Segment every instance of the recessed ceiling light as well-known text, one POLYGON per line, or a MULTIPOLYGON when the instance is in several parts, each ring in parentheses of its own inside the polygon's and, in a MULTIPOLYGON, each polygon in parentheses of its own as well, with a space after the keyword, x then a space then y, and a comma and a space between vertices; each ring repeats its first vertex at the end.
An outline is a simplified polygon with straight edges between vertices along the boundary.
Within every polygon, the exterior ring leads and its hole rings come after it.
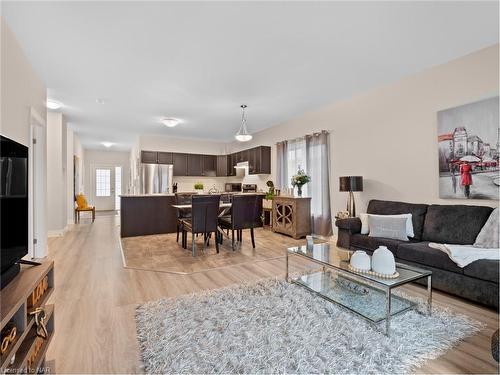
POLYGON ((115 143, 107 142, 102 142, 101 144, 107 148, 109 148, 115 143))
POLYGON ((181 121, 179 119, 173 118, 165 118, 161 120, 162 124, 163 124, 168 127, 174 127, 178 125, 181 121))
POLYGON ((48 99, 46 103, 46 107, 49 109, 55 110, 61 108, 63 104, 57 101, 48 99))
POLYGON ((103 98, 97 98, 96 101, 97 104, 105 104, 105 99, 103 98))

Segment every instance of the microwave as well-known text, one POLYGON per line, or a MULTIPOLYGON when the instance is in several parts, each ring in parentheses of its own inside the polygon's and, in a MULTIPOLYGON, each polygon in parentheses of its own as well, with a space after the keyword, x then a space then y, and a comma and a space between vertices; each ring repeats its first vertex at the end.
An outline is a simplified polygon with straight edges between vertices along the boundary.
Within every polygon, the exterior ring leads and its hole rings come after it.
POLYGON ((242 184, 240 183, 225 183, 225 187, 224 191, 227 192, 241 192, 242 188, 242 184))

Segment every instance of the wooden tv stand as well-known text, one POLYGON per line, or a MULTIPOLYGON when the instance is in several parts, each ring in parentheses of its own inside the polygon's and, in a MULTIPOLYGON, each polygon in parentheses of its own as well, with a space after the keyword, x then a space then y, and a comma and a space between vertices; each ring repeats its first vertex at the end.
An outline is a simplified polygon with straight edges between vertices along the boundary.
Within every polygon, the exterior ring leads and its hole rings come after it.
POLYGON ((0 365, 0 373, 53 373, 54 369, 47 368, 45 362, 45 355, 54 333, 54 306, 46 303, 54 288, 54 261, 47 261, 38 266, 22 265, 20 273, 0 292, 1 305, 0 310, 2 338, 5 331, 10 327, 15 326, 17 332, 15 337, 1 356, 0 365), (37 329, 34 316, 29 314, 36 308, 44 308, 46 315, 45 322, 48 334, 46 340, 37 335, 37 329))

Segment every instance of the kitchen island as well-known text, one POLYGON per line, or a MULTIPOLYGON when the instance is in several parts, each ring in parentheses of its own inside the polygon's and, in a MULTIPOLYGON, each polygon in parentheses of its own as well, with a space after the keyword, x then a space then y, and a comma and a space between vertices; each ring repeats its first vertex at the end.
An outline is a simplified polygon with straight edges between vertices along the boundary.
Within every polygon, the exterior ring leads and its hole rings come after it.
POLYGON ((177 210, 171 205, 175 204, 175 194, 149 194, 147 195, 121 195, 121 207, 120 214, 121 226, 120 231, 121 237, 129 237, 155 234, 172 233, 176 233, 177 214, 177 210))
MULTIPOLYGON (((176 233, 177 227, 177 209, 172 206, 175 204, 175 194, 150 194, 120 195, 121 203, 120 218, 121 224, 120 233, 121 237, 130 237, 157 234, 176 233)), ((225 192, 220 194, 227 197, 230 201, 230 196, 238 194, 264 194, 260 193, 225 192)))

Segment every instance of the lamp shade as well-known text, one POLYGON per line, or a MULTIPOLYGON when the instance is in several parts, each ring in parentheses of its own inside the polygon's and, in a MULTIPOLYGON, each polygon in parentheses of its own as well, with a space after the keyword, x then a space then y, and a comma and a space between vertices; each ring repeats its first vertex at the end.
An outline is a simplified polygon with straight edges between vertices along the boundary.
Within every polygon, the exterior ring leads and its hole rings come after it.
POLYGON ((344 177, 339 177, 339 184, 340 186, 339 191, 343 192, 358 191, 363 191, 363 177, 361 176, 342 176, 344 177))

